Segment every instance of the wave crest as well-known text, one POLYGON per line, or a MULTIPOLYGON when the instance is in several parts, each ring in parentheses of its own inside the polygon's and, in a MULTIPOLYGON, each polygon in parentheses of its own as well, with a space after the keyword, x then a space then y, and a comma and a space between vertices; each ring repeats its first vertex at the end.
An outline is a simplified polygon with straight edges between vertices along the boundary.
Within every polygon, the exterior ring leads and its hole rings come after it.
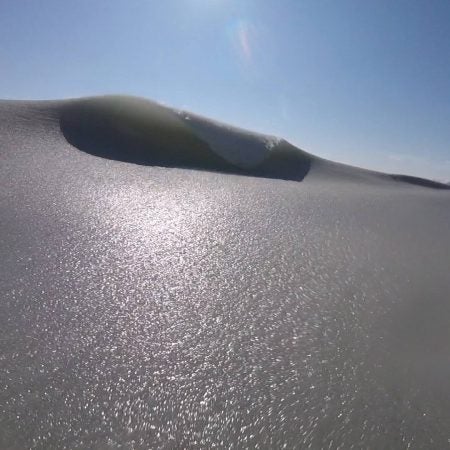
POLYGON ((301 181, 310 170, 312 156, 283 140, 272 136, 262 135, 219 123, 190 113, 175 110, 147 100, 130 97, 112 96, 74 100, 65 104, 62 109, 60 120, 60 127, 65 137, 70 144, 83 151, 101 157, 139 164, 191 168, 265 177, 301 181))

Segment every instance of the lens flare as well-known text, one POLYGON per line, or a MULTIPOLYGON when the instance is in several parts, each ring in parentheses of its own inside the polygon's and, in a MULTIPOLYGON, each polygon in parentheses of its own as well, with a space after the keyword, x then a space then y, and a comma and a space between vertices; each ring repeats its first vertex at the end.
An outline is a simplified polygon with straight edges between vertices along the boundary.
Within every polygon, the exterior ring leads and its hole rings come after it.
POLYGON ((236 19, 230 27, 230 35, 232 43, 240 60, 246 64, 251 64, 253 60, 254 46, 254 28, 250 22, 244 19, 236 19))

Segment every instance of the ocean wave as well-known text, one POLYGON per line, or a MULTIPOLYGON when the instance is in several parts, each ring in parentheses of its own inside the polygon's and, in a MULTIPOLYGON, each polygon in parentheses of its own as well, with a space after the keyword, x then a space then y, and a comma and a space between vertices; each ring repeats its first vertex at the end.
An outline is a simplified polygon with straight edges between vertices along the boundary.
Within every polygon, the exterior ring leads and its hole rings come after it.
POLYGON ((202 169, 246 175, 301 181, 309 171, 313 157, 284 140, 271 136, 254 133, 207 119, 203 117, 183 111, 178 111, 148 100, 131 97, 109 96, 74 100, 63 103, 60 121, 60 127, 67 141, 78 149, 97 156, 139 164, 202 169))

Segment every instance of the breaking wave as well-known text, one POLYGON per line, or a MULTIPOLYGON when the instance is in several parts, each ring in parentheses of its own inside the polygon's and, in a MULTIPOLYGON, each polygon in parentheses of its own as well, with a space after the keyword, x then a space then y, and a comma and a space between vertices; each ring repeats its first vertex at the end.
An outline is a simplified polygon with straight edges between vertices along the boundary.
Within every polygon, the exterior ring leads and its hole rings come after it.
POLYGON ((175 110, 147 100, 131 97, 110 96, 75 100, 63 104, 60 120, 60 127, 65 137, 70 144, 85 152, 106 158, 139 164, 200 169, 256 176, 300 181, 305 177, 310 168, 312 156, 281 139, 248 131, 216 122, 188 112, 175 110))

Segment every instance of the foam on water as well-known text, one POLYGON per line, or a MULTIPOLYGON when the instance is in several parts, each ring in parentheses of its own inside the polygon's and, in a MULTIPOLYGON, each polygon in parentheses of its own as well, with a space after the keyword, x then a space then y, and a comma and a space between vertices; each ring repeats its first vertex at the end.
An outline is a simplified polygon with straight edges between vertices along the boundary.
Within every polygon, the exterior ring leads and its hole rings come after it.
POLYGON ((195 135, 207 143, 213 151, 234 165, 245 168, 250 168, 262 163, 268 156, 270 152, 275 150, 282 140, 274 136, 250 132, 250 131, 204 118, 184 111, 177 111, 178 116, 182 118, 186 125, 191 128, 195 135))

